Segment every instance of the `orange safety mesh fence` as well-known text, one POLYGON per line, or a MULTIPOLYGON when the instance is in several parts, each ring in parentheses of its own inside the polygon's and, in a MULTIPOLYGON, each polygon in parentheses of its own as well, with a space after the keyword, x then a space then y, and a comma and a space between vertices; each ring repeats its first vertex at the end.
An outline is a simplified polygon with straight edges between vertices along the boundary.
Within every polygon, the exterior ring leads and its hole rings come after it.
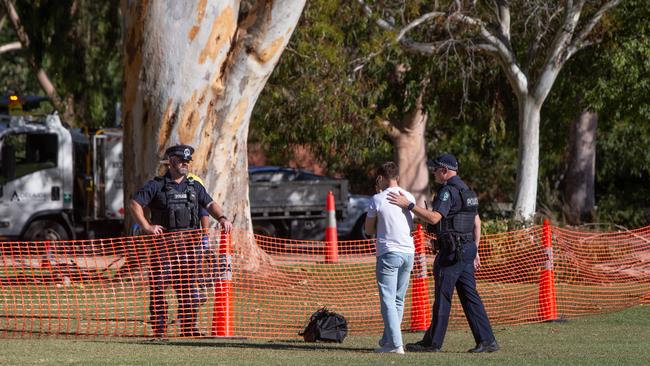
MULTIPOLYGON (((224 336, 285 339, 297 338, 312 313, 323 306, 343 314, 348 320, 351 334, 380 334, 382 326, 375 276, 374 241, 338 241, 336 262, 326 262, 327 242, 290 240, 258 236, 237 229, 228 238, 216 230, 206 231, 197 230, 156 236, 142 236, 86 241, 46 242, 0 242, 0 337, 8 337, 50 334, 76 336, 151 337, 163 330, 166 337, 199 336, 224 336)), ((610 233, 579 232, 553 227, 536 226, 528 229, 494 235, 483 235, 480 246, 481 268, 477 273, 478 288, 493 324, 520 324, 615 311, 649 301, 650 287, 650 227, 629 231, 610 233)), ((427 254, 417 255, 404 315, 403 330, 421 330, 428 324, 432 299, 432 255, 428 237, 420 233, 422 246, 427 254)), ((450 326, 455 329, 467 327, 460 303, 455 298, 450 326)))

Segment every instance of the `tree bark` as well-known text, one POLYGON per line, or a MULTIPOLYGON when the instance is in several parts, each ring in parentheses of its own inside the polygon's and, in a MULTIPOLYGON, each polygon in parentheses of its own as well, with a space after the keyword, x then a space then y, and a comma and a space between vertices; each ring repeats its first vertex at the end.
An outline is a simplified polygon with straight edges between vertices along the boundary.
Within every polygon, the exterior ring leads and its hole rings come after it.
MULTIPOLYGON (((127 198, 142 184, 155 175, 160 158, 167 147, 180 143, 192 145, 195 149, 192 171, 204 179, 208 191, 216 202, 220 204, 237 229, 252 232, 248 194, 247 151, 247 137, 251 112, 259 95, 293 32, 304 6, 305 0, 258 1, 248 13, 240 15, 240 0, 213 0, 154 2, 144 0, 130 1, 122 0, 122 9, 125 19, 124 63, 125 71, 123 122, 125 130, 124 168, 127 198)), ((255 270, 261 262, 268 259, 261 250, 254 245, 239 249, 248 262, 247 269, 255 270)))
POLYGON ((596 140, 598 116, 596 112, 585 110, 571 125, 570 132, 568 165, 565 183, 565 211, 568 222, 575 225, 592 221, 595 207, 595 171, 596 149, 596 140))
POLYGON ((542 103, 526 93, 525 95, 518 96, 519 129, 518 156, 518 162, 514 208, 515 220, 526 222, 533 218, 536 208, 537 187, 539 171, 539 134, 540 114, 542 103))
POLYGON ((394 158, 399 167, 400 180, 399 185, 406 190, 412 193, 416 199, 416 203, 421 206, 425 206, 430 199, 429 180, 429 176, 426 163, 427 159, 425 135, 428 116, 424 109, 422 103, 416 103, 414 110, 407 114, 390 135, 394 146, 394 158))

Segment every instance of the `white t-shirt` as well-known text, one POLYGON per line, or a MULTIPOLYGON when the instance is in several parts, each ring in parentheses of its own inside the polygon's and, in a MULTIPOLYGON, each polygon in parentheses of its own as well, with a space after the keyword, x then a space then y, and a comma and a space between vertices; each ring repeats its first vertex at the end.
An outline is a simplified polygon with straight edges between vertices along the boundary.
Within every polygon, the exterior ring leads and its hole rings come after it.
POLYGON ((415 253, 413 238, 410 234, 413 229, 413 213, 407 209, 403 209, 396 205, 390 203, 387 198, 388 192, 393 192, 397 193, 402 192, 410 202, 416 202, 413 195, 399 187, 390 187, 373 196, 367 214, 369 218, 377 217, 377 240, 376 255, 380 256, 386 253, 390 252, 415 253))

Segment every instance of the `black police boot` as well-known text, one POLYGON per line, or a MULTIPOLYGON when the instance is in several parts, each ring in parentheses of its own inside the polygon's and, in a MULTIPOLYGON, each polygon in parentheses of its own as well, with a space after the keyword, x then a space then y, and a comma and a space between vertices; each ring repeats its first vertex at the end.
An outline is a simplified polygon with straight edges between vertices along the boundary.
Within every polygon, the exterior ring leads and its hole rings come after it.
POLYGON ((415 343, 410 343, 405 346, 405 350, 409 352, 440 352, 440 347, 436 346, 422 340, 415 343))
POLYGON ((476 347, 469 350, 467 351, 470 353, 489 353, 498 351, 500 348, 496 340, 493 341, 488 343, 486 342, 482 342, 476 345, 476 347))

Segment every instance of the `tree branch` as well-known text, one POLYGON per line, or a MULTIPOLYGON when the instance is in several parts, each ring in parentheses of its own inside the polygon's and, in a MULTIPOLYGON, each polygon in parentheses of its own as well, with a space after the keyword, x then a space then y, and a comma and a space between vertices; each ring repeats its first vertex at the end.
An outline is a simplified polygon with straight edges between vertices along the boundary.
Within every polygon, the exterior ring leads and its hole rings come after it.
POLYGON ((0 46, 0 54, 16 50, 23 48, 22 47, 21 43, 17 41, 9 43, 8 43, 4 45, 0 46))
POLYGON ((566 13, 563 25, 559 28, 554 41, 550 49, 550 52, 544 70, 554 67, 563 65, 566 60, 566 50, 573 36, 582 12, 585 0, 579 0, 574 6, 572 0, 569 0, 565 9, 566 13))
POLYGON ((383 119, 378 121, 379 126, 385 130, 389 138, 394 141, 400 136, 400 132, 390 121, 383 119))
POLYGON ((582 30, 576 38, 573 41, 569 47, 568 52, 567 59, 569 58, 579 50, 590 45, 594 42, 586 42, 586 39, 592 31, 595 26, 600 20, 605 13, 619 4, 622 0, 609 0, 601 5, 599 9, 586 24, 582 30))
POLYGON ((504 38, 510 43, 510 37, 511 39, 510 30, 510 10, 508 5, 507 0, 496 0, 497 8, 497 15, 499 22, 500 30, 504 38))
MULTIPOLYGON (((390 31, 395 31, 395 27, 385 20, 381 18, 377 18, 376 23, 379 27, 385 30, 390 31)), ((357 0, 357 1, 361 6, 363 10, 369 17, 373 17, 374 13, 370 6, 366 4, 364 0, 357 0)))
MULTIPOLYGON (((395 39, 405 50, 416 53, 420 53, 430 55, 436 53, 440 46, 440 42, 425 43, 412 41, 406 37, 406 33, 430 19, 440 16, 445 16, 445 14, 440 12, 432 12, 423 15, 398 31, 391 23, 386 20, 378 17, 375 22, 380 28, 386 31, 398 33, 395 39)), ((374 12, 368 4, 366 4, 364 0, 357 0, 364 12, 369 17, 374 17, 374 12)))
MULTIPOLYGON (((521 93, 527 91, 527 78, 517 63, 515 54, 510 46, 510 13, 506 0, 496 0, 499 4, 499 14, 500 24, 499 35, 493 34, 482 20, 466 15, 462 13, 462 4, 459 0, 454 2, 451 13, 444 13, 435 11, 422 15, 398 31, 394 25, 383 19, 377 17, 376 24, 382 29, 393 32, 398 32, 396 39, 405 50, 429 55, 438 52, 445 47, 457 42, 452 39, 436 42, 424 43, 411 41, 406 35, 411 30, 431 19, 438 18, 446 18, 448 24, 452 22, 458 22, 472 28, 476 28, 484 42, 476 45, 469 43, 463 47, 472 50, 477 50, 494 54, 499 58, 510 81, 516 92, 521 93)), ((362 0, 357 0, 368 17, 374 17, 374 11, 362 0)))
POLYGON ((486 44, 481 45, 479 49, 494 53, 500 61, 509 80, 516 93, 526 93, 528 86, 527 77, 517 63, 515 55, 511 48, 498 37, 488 30, 484 22, 478 19, 459 13, 450 14, 451 18, 467 25, 475 27, 479 29, 480 36, 485 40, 486 44))
MULTIPOLYGON (((53 84, 44 69, 37 63, 34 55, 30 48, 30 42, 29 37, 21 23, 20 19, 14 6, 11 0, 2 0, 2 2, 20 42, 27 51, 28 57, 28 61, 32 69, 36 74, 38 80, 42 88, 56 109, 63 113, 67 112, 64 104, 61 100, 53 84)), ((73 125, 74 125, 74 121, 66 121, 73 125)))
POLYGON ((553 42, 539 78, 536 84, 534 92, 534 97, 540 102, 545 99, 561 68, 568 58, 567 50, 581 15, 585 0, 579 0, 574 5, 572 0, 567 0, 567 5, 565 9, 566 13, 563 24, 558 30, 553 42))
MULTIPOLYGON (((563 7, 559 7, 549 15, 547 20, 542 20, 539 14, 536 23, 536 34, 534 39, 531 43, 528 50, 526 60, 524 67, 527 71, 534 61, 534 58, 538 51, 541 40, 545 37, 548 32, 553 21, 562 11, 563 7)), ((534 17, 540 10, 534 9, 531 13, 530 17, 534 17)), ((545 8, 546 12, 548 15, 548 8, 545 8)))
POLYGON ((405 27, 400 30, 396 38, 397 41, 401 41, 404 37, 406 33, 425 22, 428 20, 439 17, 445 17, 446 14, 442 12, 431 12, 423 15, 419 17, 405 26, 405 27))

